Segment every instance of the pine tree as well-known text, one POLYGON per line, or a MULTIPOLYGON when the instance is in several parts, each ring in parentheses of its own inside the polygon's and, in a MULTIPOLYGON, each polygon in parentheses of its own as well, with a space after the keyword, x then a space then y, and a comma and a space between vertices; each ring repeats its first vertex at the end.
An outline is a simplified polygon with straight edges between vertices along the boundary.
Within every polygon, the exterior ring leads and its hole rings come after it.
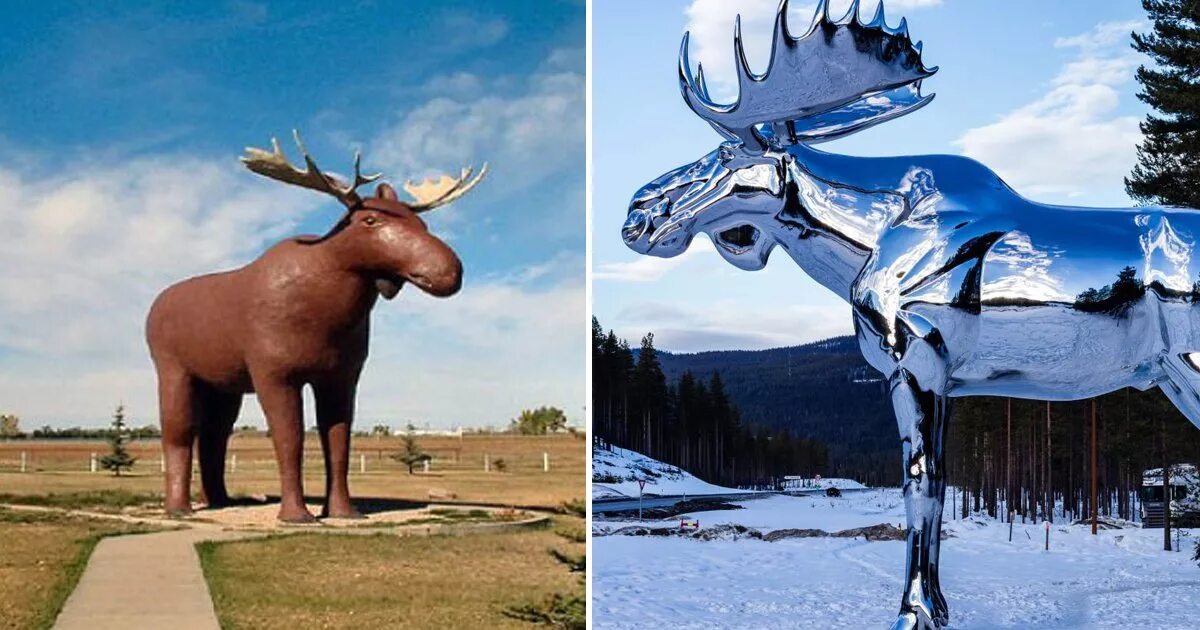
POLYGON ((393 453, 390 457, 394 460, 406 464, 410 475, 413 474, 413 470, 415 465, 432 459, 432 457, 421 450, 416 438, 415 426, 409 422, 402 437, 403 452, 393 453))
POLYGON ((633 388, 640 404, 640 411, 639 423, 635 426, 640 432, 630 436, 633 444, 641 444, 641 451, 652 457, 659 453, 654 447, 654 438, 661 439, 661 435, 652 435, 652 430, 662 420, 666 410, 667 394, 666 380, 653 343, 654 333, 647 333, 642 339, 641 347, 633 376, 633 388))
POLYGON ((1125 180, 1127 192, 1139 201, 1200 208, 1200 3, 1193 0, 1143 0, 1142 4, 1153 22, 1153 32, 1148 34, 1133 33, 1133 48, 1149 56, 1156 68, 1139 67, 1136 77, 1143 88, 1138 97, 1156 110, 1141 125, 1144 140, 1138 150, 1138 162, 1130 177, 1125 180))
POLYGON ((122 471, 131 469, 137 460, 126 451, 127 432, 125 425, 124 409, 123 404, 119 404, 116 408, 108 437, 111 452, 100 459, 100 464, 104 469, 113 471, 116 476, 121 476, 122 471))

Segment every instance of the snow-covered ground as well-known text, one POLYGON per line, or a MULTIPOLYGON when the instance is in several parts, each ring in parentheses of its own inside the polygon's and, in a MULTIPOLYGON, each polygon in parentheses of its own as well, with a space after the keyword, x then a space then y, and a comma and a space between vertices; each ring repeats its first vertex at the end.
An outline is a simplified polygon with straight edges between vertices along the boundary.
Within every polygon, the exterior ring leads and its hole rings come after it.
POLYGON ((718 486, 705 482, 678 468, 629 450, 614 447, 610 450, 593 447, 593 499, 605 499, 625 497, 637 498, 639 491, 637 480, 642 479, 646 480, 644 495, 688 495, 744 493, 748 491, 718 486))
POLYGON ((821 490, 829 488, 850 489, 864 489, 867 487, 855 480, 843 478, 823 478, 821 479, 808 479, 803 482, 791 481, 787 482, 784 489, 788 491, 800 491, 821 490))
MULTIPOLYGON (((796 538, 771 542, 749 539, 704 541, 677 537, 602 535, 593 538, 593 618, 596 629, 664 627, 713 628, 884 628, 895 619, 904 571, 904 542, 835 538, 796 538)), ((1051 550, 1045 552, 1042 524, 1014 524, 1013 541, 1008 543, 1008 525, 992 520, 949 521, 944 529, 953 536, 942 543, 942 586, 951 606, 952 628, 1200 628, 1200 567, 1190 560, 1192 543, 1200 536, 1200 530, 1191 530, 1181 553, 1162 552, 1162 530, 1108 529, 1093 537, 1088 527, 1057 524, 1051 528, 1051 550)), ((745 509, 691 513, 705 529, 723 523, 739 523, 765 532, 785 528, 812 528, 833 531, 882 523, 903 524, 905 509, 898 489, 848 493, 841 498, 779 496, 734 502, 745 509)), ((606 532, 631 522, 596 521, 593 532, 606 532)), ((665 527, 677 519, 644 524, 665 527)))

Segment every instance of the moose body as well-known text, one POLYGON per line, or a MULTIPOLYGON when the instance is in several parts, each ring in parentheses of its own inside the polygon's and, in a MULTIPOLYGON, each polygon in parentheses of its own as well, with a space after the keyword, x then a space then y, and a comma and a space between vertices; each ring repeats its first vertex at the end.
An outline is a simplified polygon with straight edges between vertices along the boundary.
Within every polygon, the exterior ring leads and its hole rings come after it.
POLYGON ((325 515, 337 517, 354 517, 346 482, 349 452, 349 437, 356 383, 367 356, 369 313, 379 294, 372 281, 326 263, 323 251, 289 240, 273 247, 259 259, 238 270, 193 278, 166 289, 151 307, 146 333, 158 374, 169 497, 168 510, 187 511, 188 480, 180 472, 189 470, 193 439, 197 439, 204 502, 213 508, 230 502, 224 481, 225 450, 244 395, 256 391, 269 423, 280 467, 285 505, 280 509, 283 521, 308 521, 302 499, 301 475, 303 428, 300 413, 300 388, 311 384, 318 407, 318 421, 329 474, 325 515))
MULTIPOLYGON (((899 368, 897 354, 905 352, 902 335, 938 333, 945 395, 1015 396, 1045 400, 1079 400, 1126 387, 1145 389, 1162 384, 1200 348, 1200 306, 1193 298, 1200 275, 1200 257, 1191 256, 1200 237, 1200 212, 1191 209, 1148 207, 1101 209, 1040 204, 1021 197, 984 165, 960 156, 917 156, 897 158, 853 158, 793 146, 789 155, 797 172, 784 175, 809 178, 798 188, 820 186, 841 200, 836 208, 827 208, 822 221, 866 242, 871 253, 861 257, 824 256, 822 266, 839 259, 849 262, 844 273, 809 268, 852 304, 863 357, 885 375, 899 368), (1090 308, 1078 298, 1086 292, 1112 285, 1122 269, 1132 269, 1141 286, 1124 301, 1090 308), (851 162, 865 177, 837 182, 823 178, 847 173, 851 162), (835 279, 849 277, 849 285, 832 284, 835 279)), ((784 248, 791 252, 809 249, 801 238, 784 248)), ((785 239, 786 227, 777 224, 771 232, 785 239)), ((798 256, 797 262, 805 267, 809 256, 798 256)), ((1184 412, 1199 421, 1200 413, 1184 412)))
POLYGON ((326 474, 325 517, 361 517, 351 504, 347 478, 357 382, 368 354, 370 312, 381 295, 390 300, 408 283, 440 298, 455 294, 462 285, 462 264, 451 248, 430 233, 417 213, 447 203, 478 183, 465 170, 461 178, 405 187, 418 198, 412 203, 400 202, 391 186, 380 183, 373 198, 360 199, 353 188, 372 180, 357 173, 349 186, 320 172, 305 152, 306 172, 287 165, 276 143, 274 154, 252 149, 245 161, 254 172, 333 195, 345 204, 348 211, 326 236, 298 236, 281 242, 242 268, 188 279, 163 290, 152 306, 147 319, 147 340, 157 372, 165 462, 166 510, 174 514, 189 514, 192 447, 197 444, 204 502, 212 508, 230 503, 224 479, 225 451, 245 393, 256 393, 271 433, 281 481, 280 520, 305 523, 314 519, 305 506, 302 481, 303 437, 302 388, 312 387, 326 474))
POLYGON ((700 69, 693 73, 685 34, 680 54, 679 79, 684 102, 726 140, 714 152, 656 178, 634 194, 622 230, 623 241, 637 253, 665 257, 682 254, 697 234, 707 234, 723 259, 744 270, 761 269, 778 246, 814 279, 849 303, 861 352, 870 364, 887 376, 903 449, 904 491, 908 524, 906 575, 895 629, 937 628, 949 622, 949 609, 941 591, 938 565, 945 482, 943 438, 953 396, 998 395, 1049 400, 1076 400, 1128 387, 1159 387, 1185 416, 1200 427, 1200 211, 1180 208, 1092 209, 1039 204, 1022 198, 985 166, 960 156, 850 157, 821 152, 810 145, 841 137, 915 111, 933 99, 921 94, 921 82, 937 70, 926 68, 903 19, 897 29, 887 26, 881 3, 871 21, 861 21, 856 0, 843 18, 833 19, 824 0, 805 35, 792 37, 787 24, 788 1, 783 0, 777 13, 769 65, 763 75, 750 71, 743 50, 739 19, 734 38, 739 97, 733 104, 713 102, 700 69))

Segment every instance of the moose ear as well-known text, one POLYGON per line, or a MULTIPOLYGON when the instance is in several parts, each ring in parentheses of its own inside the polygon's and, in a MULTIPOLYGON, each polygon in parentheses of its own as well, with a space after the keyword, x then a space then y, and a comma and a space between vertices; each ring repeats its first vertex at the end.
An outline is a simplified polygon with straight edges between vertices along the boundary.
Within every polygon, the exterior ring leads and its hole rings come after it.
POLYGON ((376 198, 385 199, 394 201, 398 200, 397 194, 394 188, 390 185, 386 183, 380 183, 376 189, 376 198))

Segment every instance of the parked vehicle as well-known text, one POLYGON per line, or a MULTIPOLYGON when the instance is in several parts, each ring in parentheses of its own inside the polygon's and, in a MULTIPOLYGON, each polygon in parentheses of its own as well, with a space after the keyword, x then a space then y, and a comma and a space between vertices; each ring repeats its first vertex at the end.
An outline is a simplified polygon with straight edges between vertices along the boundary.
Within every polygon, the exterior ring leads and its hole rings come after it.
POLYGON ((1172 526, 1189 527, 1200 527, 1200 477, 1195 466, 1190 464, 1175 464, 1170 467, 1168 479, 1170 490, 1170 497, 1165 502, 1161 467, 1144 471, 1141 492, 1141 513, 1144 528, 1162 528, 1164 503, 1169 502, 1172 526))

